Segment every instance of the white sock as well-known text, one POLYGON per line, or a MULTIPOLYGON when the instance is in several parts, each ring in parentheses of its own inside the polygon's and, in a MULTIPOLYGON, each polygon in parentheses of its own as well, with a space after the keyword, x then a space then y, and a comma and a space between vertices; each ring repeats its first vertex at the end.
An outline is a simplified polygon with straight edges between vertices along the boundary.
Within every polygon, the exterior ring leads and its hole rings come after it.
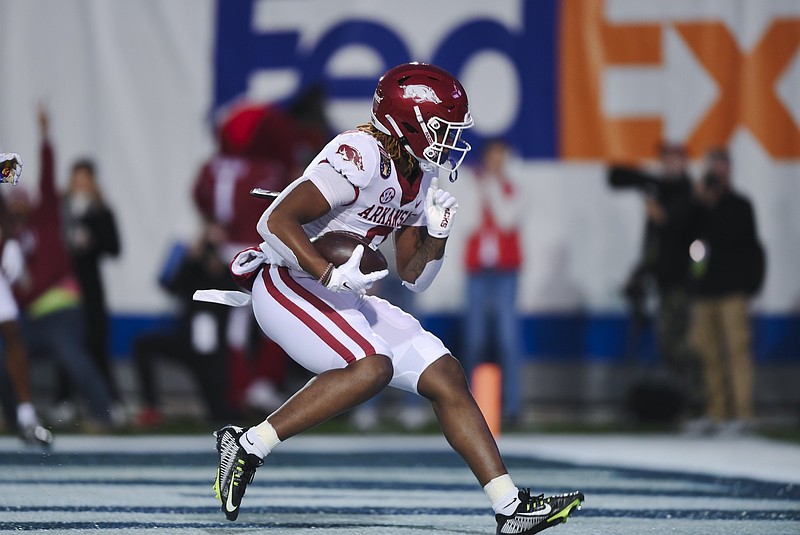
POLYGON ((492 504, 492 507, 495 513, 509 516, 513 514, 520 502, 518 495, 519 491, 508 474, 505 474, 493 479, 483 487, 492 504))
POLYGON ((17 407, 17 420, 19 428, 27 428, 39 425, 39 423, 33 405, 29 402, 22 402, 17 407))
POLYGON ((244 433, 239 441, 241 445, 248 453, 253 454, 262 459, 266 456, 281 442, 271 424, 266 420, 258 425, 250 428, 244 433))

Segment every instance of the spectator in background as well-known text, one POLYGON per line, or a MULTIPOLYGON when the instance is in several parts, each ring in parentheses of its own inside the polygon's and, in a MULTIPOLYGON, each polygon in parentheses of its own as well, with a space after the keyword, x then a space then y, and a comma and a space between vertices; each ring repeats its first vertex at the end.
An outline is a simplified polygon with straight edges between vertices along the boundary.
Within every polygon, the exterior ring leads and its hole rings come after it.
POLYGON ((694 431, 713 429, 728 433, 737 433, 749 430, 754 423, 754 365, 751 347, 751 328, 748 306, 748 299, 759 290, 763 280, 765 255, 758 239, 752 204, 731 186, 731 164, 727 150, 714 148, 707 155, 707 170, 698 188, 698 197, 702 205, 697 230, 698 241, 692 244, 691 254, 695 262, 695 300, 692 312, 691 339, 702 361, 706 400, 706 419, 692 424, 694 431))
POLYGON ((469 378, 479 362, 495 355, 502 368, 503 386, 502 412, 504 421, 514 424, 520 421, 522 400, 521 384, 522 374, 522 353, 518 313, 516 304, 519 272, 522 262, 522 253, 519 228, 521 216, 519 201, 513 184, 507 175, 506 169, 509 147, 504 140, 496 139, 485 142, 476 176, 481 205, 478 226, 468 238, 465 259, 467 274, 467 306, 463 336, 464 368, 469 378), (496 333, 497 354, 492 356, 489 344, 491 332, 496 333))
MULTIPOLYGON (((283 112, 268 106, 245 103, 237 104, 222 117, 218 132, 219 151, 203 165, 195 182, 193 193, 196 207, 204 222, 215 225, 225 234, 218 250, 221 260, 227 264, 237 252, 260 241, 254 222, 258 220, 269 202, 249 195, 252 188, 281 191, 289 183, 288 167, 293 161, 287 139, 279 139, 279 134, 263 126, 265 122, 278 128, 289 120, 283 112), (269 131, 280 143, 282 159, 274 158, 275 145, 255 143, 254 137, 257 130, 269 131)), ((252 315, 244 309, 236 308, 228 314, 226 334, 228 373, 228 390, 231 406, 243 408, 247 404, 272 410, 285 400, 279 392, 285 379, 287 359, 282 350, 273 342, 263 337, 253 343, 251 333, 256 331, 252 315)))
MULTIPOLYGON (((124 424, 126 420, 123 399, 112 369, 109 351, 109 316, 100 266, 103 256, 116 257, 120 251, 120 242, 114 214, 105 201, 97 181, 95 165, 92 160, 82 159, 74 162, 63 204, 65 239, 82 295, 84 341, 96 367, 103 375, 113 402, 112 409, 112 419, 116 425, 124 424)), ((69 400, 71 394, 66 374, 61 375, 60 400, 69 400)))
POLYGON ((175 266, 168 266, 161 278, 162 287, 180 301, 181 311, 176 325, 167 329, 142 335, 133 342, 133 357, 142 396, 143 408, 136 421, 139 428, 156 428, 162 421, 155 370, 157 360, 163 358, 178 363, 191 373, 200 389, 200 395, 206 406, 209 417, 217 423, 232 417, 225 399, 226 355, 225 332, 229 308, 193 300, 194 290, 211 288, 230 289, 236 288, 229 274, 227 263, 221 261, 218 249, 224 242, 225 235, 221 228, 212 224, 205 224, 203 233, 175 266))
MULTIPOLYGON (((239 251, 261 241, 255 224, 271 202, 252 197, 249 192, 252 188, 280 191, 302 173, 309 161, 327 142, 330 130, 325 112, 325 95, 322 86, 311 85, 299 94, 286 108, 273 104, 264 105, 245 102, 236 103, 222 115, 218 131, 219 152, 203 165, 194 187, 195 204, 204 221, 216 223, 226 232, 226 241, 219 251, 227 264, 239 251)), ((280 391, 284 384, 289 360, 277 344, 262 335, 249 311, 237 308, 229 312, 227 338, 229 349, 229 392, 234 406, 246 406, 262 412, 270 412, 283 403, 284 398, 280 391)))
POLYGON ((645 198, 646 223, 643 250, 643 267, 652 274, 657 287, 659 304, 657 327, 657 338, 660 351, 666 362, 680 373, 690 370, 695 358, 688 345, 689 275, 690 269, 689 247, 693 239, 692 230, 695 213, 691 180, 687 169, 688 163, 685 149, 678 145, 664 145, 661 150, 661 172, 657 179, 659 183, 645 198))
MULTIPOLYGON (((14 396, 3 396, 3 402, 7 423, 16 427, 19 434, 24 441, 31 444, 50 445, 53 439, 52 433, 41 425, 31 400, 27 354, 20 325, 18 321, 19 311, 16 301, 12 293, 11 287, 21 276, 24 270, 24 260, 19 242, 9 237, 4 198, 0 195, 0 264, 0 337, 2 341, 5 370, 14 396)), ((16 185, 21 171, 22 163, 17 154, 10 154, 17 170, 11 182, 16 185)), ((2 161, 7 161, 7 154, 2 154, 2 161)))
POLYGON ((632 274, 626 286, 626 294, 632 301, 638 318, 644 314, 643 305, 649 280, 654 284, 657 300, 656 340, 660 354, 669 372, 668 376, 643 378, 645 382, 635 385, 631 408, 642 420, 655 419, 655 411, 669 419, 679 416, 687 404, 696 414, 702 402, 698 393, 703 389, 697 358, 689 343, 690 279, 690 264, 689 248, 694 238, 697 213, 685 149, 682 145, 665 143, 660 149, 660 171, 652 177, 635 169, 620 167, 612 168, 611 183, 619 182, 627 174, 630 180, 643 188, 646 219, 641 261, 632 274))
POLYGON ((24 190, 15 189, 8 199, 8 211, 11 234, 20 242, 25 259, 26 271, 15 285, 15 294, 24 314, 24 334, 31 354, 43 353, 55 359, 65 370, 73 387, 88 404, 92 417, 85 422, 89 430, 101 430, 110 424, 108 387, 85 348, 82 332, 81 294, 63 238, 61 203, 55 187, 54 154, 48 138, 49 119, 45 109, 39 108, 39 127, 42 140, 40 190, 38 203, 33 204, 24 190))

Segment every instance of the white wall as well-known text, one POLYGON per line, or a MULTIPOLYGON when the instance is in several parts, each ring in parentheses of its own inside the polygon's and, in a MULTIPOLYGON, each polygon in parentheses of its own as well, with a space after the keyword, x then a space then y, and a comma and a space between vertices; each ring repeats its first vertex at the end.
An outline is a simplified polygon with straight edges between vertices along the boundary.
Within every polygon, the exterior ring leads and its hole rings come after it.
MULTIPOLYGON (((198 164, 214 150, 207 121, 211 99, 215 4, 212 0, 0 0, 0 150, 20 152, 26 160, 21 187, 35 188, 39 166, 35 114, 36 103, 43 100, 52 112, 52 136, 57 150, 59 181, 63 185, 70 161, 85 154, 97 158, 105 191, 119 218, 124 250, 121 258, 106 265, 110 304, 115 312, 155 312, 167 303, 154 281, 170 240, 192 236, 197 222, 188 192, 198 164)), ((639 252, 643 214, 640 201, 634 193, 613 193, 606 187, 603 164, 517 161, 513 173, 526 200, 527 214, 524 230, 527 264, 519 303, 525 311, 589 309, 595 311, 623 310, 619 290, 639 252)), ((736 182, 755 202, 759 228, 769 254, 768 282, 756 306, 765 312, 782 313, 800 310, 799 246, 800 212, 794 207, 800 196, 800 166, 797 161, 776 161, 768 158, 746 130, 738 130, 732 140, 736 182)), ((474 201, 467 172, 452 188, 463 201, 447 264, 432 289, 419 300, 424 310, 453 310, 462 304, 461 248, 474 201)), ((474 98, 476 120, 483 121, 487 132, 499 128, 509 110, 490 107, 498 79, 508 76, 507 67, 490 54, 476 58, 462 77, 474 98)), ((296 2, 269 2, 271 12, 257 11, 255 24, 268 28, 304 26, 303 40, 310 41, 344 15, 327 4, 334 15, 312 17, 294 12, 296 2)), ((402 35, 416 33, 420 39, 409 37, 414 53, 424 58, 448 19, 434 14, 422 21, 429 26, 424 32, 371 2, 361 2, 363 16, 386 17, 402 35)), ((460 2, 455 18, 486 16, 514 28, 518 17, 518 2, 483 3, 460 2)), ((779 92, 800 123, 800 58, 798 54, 780 79, 779 92)), ((346 129, 362 119, 368 102, 333 101, 330 116, 338 127, 346 129)), ((371 69, 369 52, 354 46, 341 52, 329 66, 334 71, 347 73, 357 66, 371 69)), ((255 79, 250 91, 261 98, 281 89, 279 77, 255 79)), ((630 2, 611 2, 607 10, 609 17, 634 16, 630 2)), ((515 102, 519 95, 506 86, 502 103, 515 102)), ((724 4, 704 2, 707 9, 724 9, 724 4)), ((757 39, 748 33, 742 41, 749 46, 757 39)))
POLYGON ((0 3, 0 71, 8 73, 0 85, 0 148, 21 154, 25 163, 20 186, 35 189, 38 179, 38 137, 35 112, 38 101, 44 101, 52 115, 52 137, 56 150, 59 185, 65 184, 70 163, 82 154, 97 158, 103 187, 118 217, 124 246, 120 260, 106 263, 106 277, 111 307, 118 312, 154 311, 165 304, 163 293, 154 282, 168 243, 177 236, 192 236, 197 224, 189 194, 196 167, 213 150, 206 118, 210 101, 212 40, 214 3, 209 0, 138 0, 134 2, 97 0, 5 0, 0 3))

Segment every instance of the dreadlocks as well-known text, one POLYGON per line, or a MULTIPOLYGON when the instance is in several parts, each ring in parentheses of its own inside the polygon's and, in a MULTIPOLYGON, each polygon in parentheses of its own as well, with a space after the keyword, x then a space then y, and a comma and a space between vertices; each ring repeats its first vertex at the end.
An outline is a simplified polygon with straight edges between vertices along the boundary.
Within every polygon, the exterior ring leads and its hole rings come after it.
POLYGON ((367 133, 379 141, 392 159, 397 167, 400 174, 408 178, 410 173, 418 163, 415 157, 404 148, 401 145, 398 139, 379 130, 372 123, 364 123, 357 126, 357 130, 367 133))

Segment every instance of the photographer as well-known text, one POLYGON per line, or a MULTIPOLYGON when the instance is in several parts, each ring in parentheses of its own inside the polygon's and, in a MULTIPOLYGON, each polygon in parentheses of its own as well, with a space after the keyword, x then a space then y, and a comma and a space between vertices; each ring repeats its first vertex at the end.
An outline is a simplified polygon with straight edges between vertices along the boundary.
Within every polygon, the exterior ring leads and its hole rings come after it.
POLYGON ((754 368, 751 347, 751 327, 748 309, 748 299, 758 291, 763 281, 765 264, 764 253, 757 236, 752 203, 731 188, 729 155, 724 149, 714 149, 707 155, 707 171, 699 187, 698 196, 702 206, 697 229, 699 240, 692 245, 692 256, 695 261, 695 300, 692 313, 691 340, 702 361, 707 406, 706 419, 696 422, 697 431, 715 430, 731 433, 738 433, 750 429, 755 414, 753 398, 754 368))
POLYGON ((225 399, 226 369, 224 336, 228 313, 228 308, 193 300, 195 290, 208 288, 235 289, 226 264, 220 260, 219 249, 227 238, 221 227, 212 223, 205 223, 200 237, 184 252, 170 258, 159 280, 163 287, 180 302, 180 312, 176 324, 139 336, 133 343, 133 354, 142 400, 143 407, 137 418, 137 427, 145 429, 158 427, 162 422, 156 362, 165 359, 183 367, 191 373, 206 405, 207 415, 211 421, 223 421, 232 417, 225 399))
MULTIPOLYGON (((693 200, 692 185, 687 169, 687 155, 682 145, 664 144, 660 151, 660 174, 652 176, 635 169, 624 167, 612 167, 608 178, 613 187, 633 187, 644 191, 646 221, 641 261, 634 270, 625 288, 626 294, 631 302, 635 320, 639 326, 645 321, 644 302, 648 283, 655 287, 658 303, 656 330, 658 349, 670 372, 669 384, 659 384, 658 388, 670 388, 678 403, 659 402, 669 405, 669 414, 660 412, 660 418, 669 419, 676 417, 681 404, 692 403, 699 382, 696 359, 688 342, 689 283, 690 265, 689 248, 694 236, 696 206, 693 200), (674 386, 679 380, 678 392, 674 386)), ((641 419, 657 417, 640 404, 632 407, 641 419)))

